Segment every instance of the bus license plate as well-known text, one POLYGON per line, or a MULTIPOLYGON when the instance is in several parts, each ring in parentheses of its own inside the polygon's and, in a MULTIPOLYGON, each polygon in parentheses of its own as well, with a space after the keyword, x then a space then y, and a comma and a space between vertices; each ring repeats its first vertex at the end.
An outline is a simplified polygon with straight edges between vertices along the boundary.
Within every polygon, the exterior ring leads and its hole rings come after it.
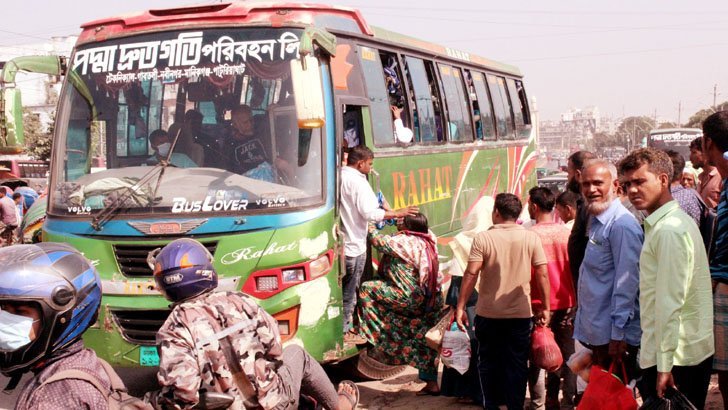
POLYGON ((159 358, 156 346, 140 346, 140 364, 143 366, 159 366, 159 358))

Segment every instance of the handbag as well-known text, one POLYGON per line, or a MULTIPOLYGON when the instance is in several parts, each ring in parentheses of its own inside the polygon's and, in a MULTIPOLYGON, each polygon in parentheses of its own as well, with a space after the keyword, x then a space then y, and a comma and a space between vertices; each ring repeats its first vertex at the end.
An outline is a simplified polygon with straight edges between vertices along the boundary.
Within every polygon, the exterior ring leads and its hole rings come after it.
POLYGON ((431 349, 439 351, 441 347, 444 334, 452 320, 454 315, 453 309, 448 309, 436 325, 429 329, 425 335, 426 345, 431 349))
MULTIPOLYGON (((612 362, 608 371, 597 365, 592 365, 588 384, 583 396, 577 408, 579 410, 638 410, 638 404, 631 390, 616 376, 612 372, 616 363, 612 362)), ((623 362, 620 362, 623 380, 627 380, 627 373, 623 362)))

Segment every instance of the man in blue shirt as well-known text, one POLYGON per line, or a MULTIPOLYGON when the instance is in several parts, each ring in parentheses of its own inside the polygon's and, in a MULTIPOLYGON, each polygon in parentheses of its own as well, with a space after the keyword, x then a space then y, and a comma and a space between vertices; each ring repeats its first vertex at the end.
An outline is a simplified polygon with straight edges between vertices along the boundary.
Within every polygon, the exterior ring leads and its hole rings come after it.
POLYGON ((715 350, 713 368, 718 372, 719 386, 723 399, 724 404, 728 403, 728 111, 720 111, 709 116, 703 123, 703 154, 710 166, 715 166, 723 179, 723 185, 717 209, 717 220, 713 236, 713 244, 710 257, 710 270, 714 291, 714 322, 715 350))
MULTIPOLYGON (((149 137, 150 145, 154 151, 154 155, 147 160, 149 163, 154 164, 158 163, 166 159, 172 144, 169 136, 167 132, 161 129, 159 129, 152 132, 149 137)), ((197 167, 197 164, 192 161, 187 155, 183 153, 173 152, 169 159, 170 164, 176 167, 183 168, 188 168, 197 167)))
POLYGON ((607 369, 613 360, 625 363, 629 375, 633 376, 636 369, 636 356, 641 336, 638 296, 639 282, 639 259, 644 236, 641 228, 634 217, 621 203, 616 193, 618 183, 616 167, 607 161, 593 158, 585 163, 581 173, 581 188, 590 216, 588 220, 588 242, 579 275, 577 290, 578 308, 575 323, 574 338, 593 351, 593 362, 607 369))

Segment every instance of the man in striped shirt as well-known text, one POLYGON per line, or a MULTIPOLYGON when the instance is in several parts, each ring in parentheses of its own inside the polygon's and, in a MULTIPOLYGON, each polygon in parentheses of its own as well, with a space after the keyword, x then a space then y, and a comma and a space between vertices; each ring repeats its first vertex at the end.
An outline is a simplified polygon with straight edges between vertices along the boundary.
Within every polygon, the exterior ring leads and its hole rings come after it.
POLYGON ((703 123, 703 154, 709 164, 716 167, 724 181, 719 203, 717 209, 717 220, 713 238, 714 242, 710 257, 710 270, 714 291, 714 317, 715 353, 713 367, 719 374, 719 386, 724 403, 728 403, 728 184, 724 183, 728 175, 728 111, 720 111, 709 116, 703 123))

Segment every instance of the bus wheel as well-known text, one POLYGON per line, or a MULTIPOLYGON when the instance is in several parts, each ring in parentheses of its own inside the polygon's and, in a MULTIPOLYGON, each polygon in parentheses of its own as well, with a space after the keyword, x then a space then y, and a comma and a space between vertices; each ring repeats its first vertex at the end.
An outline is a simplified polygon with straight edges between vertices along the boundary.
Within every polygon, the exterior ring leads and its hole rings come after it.
POLYGON ((367 350, 362 350, 354 361, 354 368, 355 372, 359 377, 371 380, 381 380, 393 377, 404 371, 407 366, 403 365, 388 365, 380 362, 374 359, 367 354, 367 350))

